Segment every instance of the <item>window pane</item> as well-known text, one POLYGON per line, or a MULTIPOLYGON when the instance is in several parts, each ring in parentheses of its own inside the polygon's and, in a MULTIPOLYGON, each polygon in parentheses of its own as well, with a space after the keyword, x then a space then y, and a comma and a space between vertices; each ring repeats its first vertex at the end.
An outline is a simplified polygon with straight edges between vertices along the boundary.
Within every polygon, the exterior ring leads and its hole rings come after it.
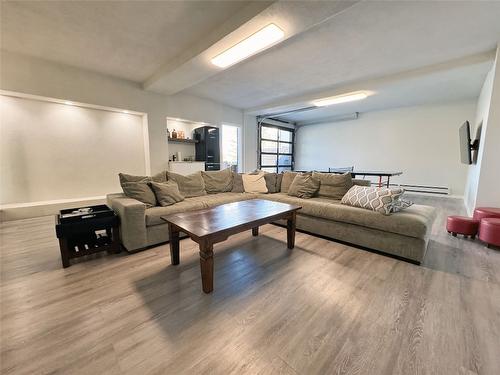
POLYGON ((280 173, 284 171, 291 171, 291 167, 278 167, 278 173, 280 173))
POLYGON ((278 164, 281 165, 291 165, 292 161, 291 155, 280 155, 278 164))
POLYGON ((261 141, 261 152, 265 152, 276 153, 277 151, 277 147, 278 143, 277 142, 269 141, 261 141))
POLYGON ((234 166, 238 166, 238 128, 234 126, 224 125, 222 127, 222 160, 224 167, 234 166))
POLYGON ((279 132, 279 138, 281 141, 292 142, 292 133, 291 131, 283 130, 280 129, 279 132))
POLYGON ((262 133, 262 138, 276 140, 278 139, 278 129, 264 126, 263 125, 261 129, 262 133))
POLYGON ((290 154, 292 153, 292 144, 290 143, 279 143, 279 153, 290 154))
POLYGON ((261 165, 265 166, 269 166, 276 165, 277 159, 277 155, 270 155, 262 154, 261 157, 261 165))
POLYGON ((265 168, 261 168, 261 170, 267 172, 272 173, 276 173, 277 170, 276 167, 269 167, 265 168))

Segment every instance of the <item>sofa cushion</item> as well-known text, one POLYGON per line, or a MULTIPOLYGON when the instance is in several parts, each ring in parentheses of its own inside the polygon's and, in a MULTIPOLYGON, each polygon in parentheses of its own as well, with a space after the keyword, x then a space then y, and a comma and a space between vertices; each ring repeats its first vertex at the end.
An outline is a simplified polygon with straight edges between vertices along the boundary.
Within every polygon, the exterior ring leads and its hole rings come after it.
POLYGON ((160 218, 163 216, 181 212, 214 207, 223 204, 252 199, 256 198, 256 195, 244 193, 236 193, 228 192, 226 193, 212 194, 203 196, 187 198, 183 201, 167 207, 154 207, 147 209, 145 213, 146 219, 146 226, 150 226, 162 224, 166 222, 160 218))
POLYGON ((358 186, 353 186, 344 196, 341 201, 342 204, 358 207, 378 212, 388 216, 394 211, 398 201, 405 190, 401 188, 382 188, 358 186))
POLYGON ((266 184, 265 176, 266 172, 260 172, 256 174, 243 174, 242 176, 245 192, 250 193, 267 193, 268 191, 266 184))
MULTIPOLYGON (((202 200, 197 200, 193 198, 186 198, 184 201, 176 203, 172 205, 163 207, 159 206, 153 207, 146 209, 145 214, 146 226, 149 226, 162 224, 166 224, 166 222, 160 218, 163 216, 189 211, 206 208, 206 207, 202 200)), ((200 198, 199 196, 194 198, 200 198)))
POLYGON ((242 175, 238 173, 233 172, 233 184, 231 192, 236 193, 244 193, 244 189, 242 175))
POLYGON ((349 172, 343 174, 327 173, 313 172, 313 176, 320 181, 320 186, 318 194, 320 196, 328 197, 334 199, 341 199, 349 190, 353 185, 351 174, 349 172))
POLYGON ((124 183, 133 182, 148 182, 152 181, 159 182, 163 182, 167 181, 166 172, 167 171, 163 171, 151 176, 138 176, 121 173, 119 173, 120 186, 124 183))
POLYGON ((199 171, 192 174, 185 176, 175 173, 171 172, 167 172, 168 181, 169 180, 175 181, 178 184, 180 193, 187 198, 192 197, 202 196, 207 194, 205 188, 204 181, 200 172, 199 171))
POLYGON ((122 188, 124 193, 127 197, 135 199, 145 204, 148 208, 156 205, 156 199, 155 195, 148 182, 143 181, 141 182, 128 182, 122 184, 122 188))
POLYGON ((233 185, 233 173, 230 168, 226 168, 226 169, 218 171, 202 171, 201 173, 204 181, 206 193, 211 194, 225 192, 231 192, 233 185))
POLYGON ((320 198, 314 198, 306 200, 288 195, 283 193, 265 195, 265 199, 303 206, 298 214, 322 218, 332 220, 331 225, 335 225, 335 221, 348 223, 389 232, 417 238, 424 238, 430 229, 435 217, 435 210, 432 206, 414 205, 402 211, 388 216, 372 211, 340 204, 339 201, 331 200, 330 203, 320 198))
POLYGON ((280 191, 282 193, 288 193, 288 190, 295 177, 298 173, 299 172, 295 172, 285 171, 283 174, 281 182, 280 191))
POLYGON ((265 173, 264 177, 268 193, 275 193, 280 191, 277 187, 278 179, 279 174, 275 173, 265 173))
POLYGON ((319 180, 308 174, 298 174, 294 179, 288 190, 288 195, 306 199, 312 198, 316 193, 320 187, 320 183, 319 180))
POLYGON ((360 179, 353 178, 352 181, 354 187, 354 185, 361 186, 371 186, 371 182, 370 180, 360 179))
POLYGON ((180 202, 184 200, 184 196, 180 194, 177 183, 173 181, 165 181, 167 182, 160 183, 154 182, 150 182, 150 185, 153 191, 160 206, 168 206, 180 202))

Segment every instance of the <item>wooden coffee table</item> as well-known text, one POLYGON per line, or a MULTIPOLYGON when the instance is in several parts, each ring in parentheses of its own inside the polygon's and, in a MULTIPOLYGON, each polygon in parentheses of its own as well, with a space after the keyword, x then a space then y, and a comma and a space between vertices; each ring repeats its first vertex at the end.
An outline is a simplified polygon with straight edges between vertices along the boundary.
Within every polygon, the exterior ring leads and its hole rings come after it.
POLYGON ((169 230, 171 262, 174 266, 180 263, 179 250, 179 232, 186 233, 191 239, 199 244, 200 261, 203 292, 208 293, 213 292, 213 244, 226 240, 231 235, 251 229, 253 236, 257 236, 259 226, 283 219, 287 220, 287 246, 290 250, 294 247, 296 222, 296 211, 302 207, 283 203, 257 199, 225 204, 212 208, 181 213, 160 217, 168 223, 169 230))

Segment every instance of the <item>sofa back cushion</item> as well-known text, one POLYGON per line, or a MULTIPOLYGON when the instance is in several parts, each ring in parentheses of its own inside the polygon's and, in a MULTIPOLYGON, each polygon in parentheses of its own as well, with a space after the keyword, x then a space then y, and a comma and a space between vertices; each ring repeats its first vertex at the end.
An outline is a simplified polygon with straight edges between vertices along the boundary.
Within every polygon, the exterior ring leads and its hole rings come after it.
POLYGON ((268 191, 266 184, 265 176, 266 172, 262 172, 255 174, 243 174, 242 176, 245 192, 250 193, 267 193, 268 191))
POLYGON ((268 193, 276 193, 280 191, 278 187, 278 178, 279 174, 275 173, 265 173, 265 175, 264 176, 268 193))
POLYGON ((243 193, 245 192, 243 184, 242 174, 238 174, 240 173, 233 172, 233 184, 231 192, 236 193, 243 193))
POLYGON ((288 190, 288 195, 306 199, 311 198, 315 195, 320 187, 320 183, 318 179, 314 178, 311 174, 297 174, 290 186, 288 190))
POLYGON ((160 206, 168 206, 184 200, 184 196, 180 192, 177 184, 173 181, 167 181, 160 183, 154 182, 150 182, 150 185, 156 197, 156 199, 160 206))
POLYGON ((343 204, 363 208, 378 212, 383 214, 388 215, 395 211, 395 207, 398 206, 400 197, 404 193, 404 189, 400 188, 382 188, 358 186, 354 185, 345 195, 340 202, 343 204))
POLYGON ((135 199, 145 204, 148 208, 156 205, 156 199, 155 195, 152 190, 147 181, 141 181, 137 182, 128 182, 122 183, 122 188, 124 193, 127 197, 135 199))
POLYGON ((210 194, 217 193, 226 192, 230 192, 233 187, 233 173, 230 168, 218 171, 202 171, 201 173, 204 181, 205 187, 206 192, 210 194))
POLYGON ((364 186, 371 186, 371 182, 370 180, 358 179, 353 178, 352 181, 353 185, 364 186))
POLYGON ((120 186, 121 185, 125 184, 123 183, 136 182, 148 182, 152 181, 159 182, 163 182, 167 181, 166 171, 162 171, 152 176, 139 176, 131 175, 123 173, 119 173, 120 186))
POLYGON ((320 197, 324 197, 332 199, 339 200, 346 194, 353 185, 351 174, 349 172, 344 174, 327 173, 313 172, 313 177, 320 181, 320 186, 318 194, 320 197))
POLYGON ((285 171, 282 175, 280 190, 280 192, 284 193, 288 193, 288 190, 295 177, 298 173, 299 172, 293 172, 285 171))
POLYGON ((167 172, 167 177, 169 181, 173 181, 177 183, 180 193, 186 198, 201 196, 207 194, 205 188, 204 179, 199 171, 192 174, 185 176, 175 173, 171 172, 167 172))

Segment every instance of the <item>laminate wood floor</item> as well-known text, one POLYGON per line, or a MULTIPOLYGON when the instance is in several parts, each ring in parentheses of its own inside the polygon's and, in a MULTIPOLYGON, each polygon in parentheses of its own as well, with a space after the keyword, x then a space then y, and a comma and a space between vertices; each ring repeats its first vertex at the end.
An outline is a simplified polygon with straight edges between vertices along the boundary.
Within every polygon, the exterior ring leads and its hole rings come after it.
POLYGON ((439 208, 439 217, 433 229, 433 237, 423 267, 298 232, 295 250, 286 250, 286 229, 270 225, 263 227, 258 238, 253 238, 249 230, 215 246, 215 292, 209 295, 202 293, 197 246, 189 240, 181 240, 181 266, 171 267, 167 244, 135 254, 101 255, 62 270, 52 216, 4 223, 1 227, 1 374, 408 374, 500 374, 500 251, 485 248, 479 242, 450 237, 443 228, 446 215, 463 211, 460 202, 452 199, 418 198, 439 208))

